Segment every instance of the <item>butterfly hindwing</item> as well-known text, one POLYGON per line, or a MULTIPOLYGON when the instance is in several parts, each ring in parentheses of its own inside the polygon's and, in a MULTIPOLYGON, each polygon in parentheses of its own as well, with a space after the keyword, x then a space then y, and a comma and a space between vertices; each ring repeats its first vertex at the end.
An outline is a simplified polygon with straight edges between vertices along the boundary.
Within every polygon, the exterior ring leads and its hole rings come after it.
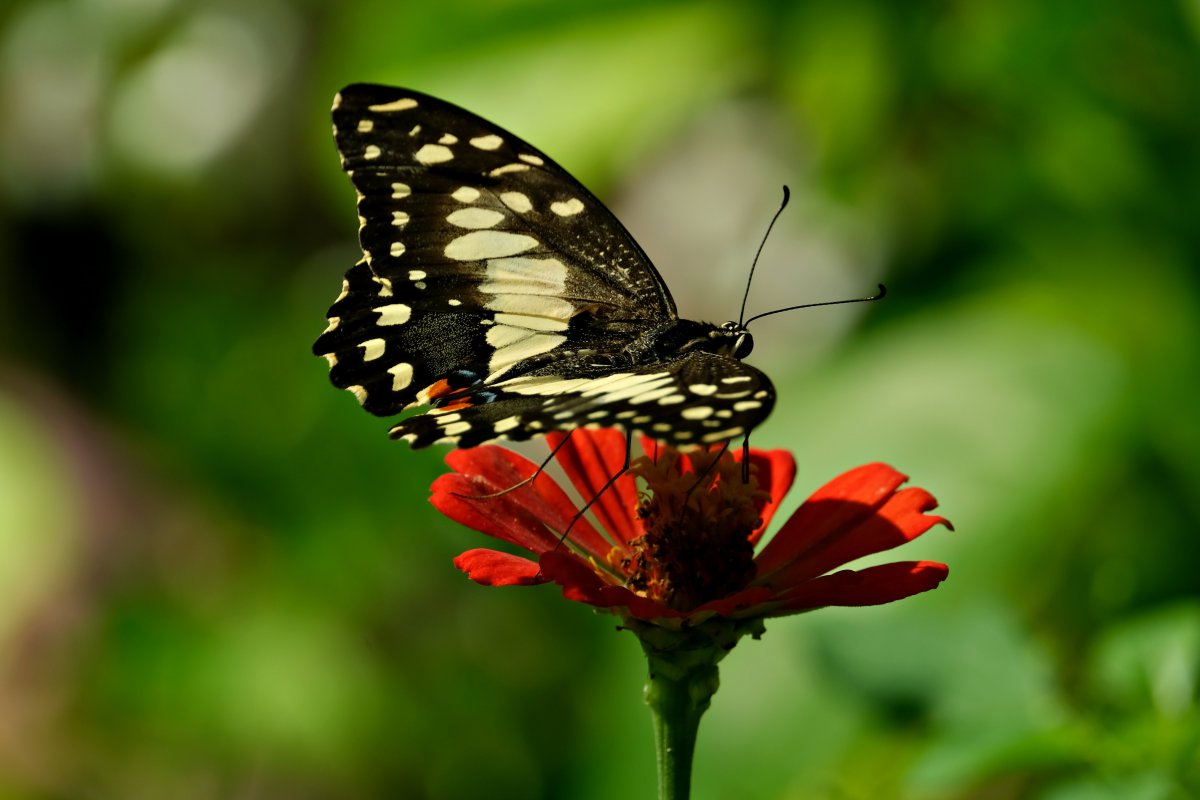
POLYGON ((407 418, 392 429, 391 436, 408 440, 415 448, 441 442, 467 447, 495 438, 523 440, 552 431, 588 426, 616 426, 639 430, 678 446, 708 445, 747 433, 771 411, 775 395, 769 379, 762 372, 733 359, 704 352, 691 352, 675 360, 631 367, 589 371, 574 369, 518 377, 486 387, 484 398, 465 392, 461 399, 423 415, 407 418))

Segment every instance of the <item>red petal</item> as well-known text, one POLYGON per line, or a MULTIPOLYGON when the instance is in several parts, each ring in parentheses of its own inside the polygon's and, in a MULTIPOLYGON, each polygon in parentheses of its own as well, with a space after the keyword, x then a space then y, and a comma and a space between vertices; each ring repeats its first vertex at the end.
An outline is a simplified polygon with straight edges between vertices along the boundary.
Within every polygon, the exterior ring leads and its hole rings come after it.
POLYGON ((547 579, 541 575, 538 564, 522 557, 487 549, 480 548, 467 551, 454 558, 454 564, 472 580, 483 585, 494 586, 529 585, 544 583, 547 579))
MULTIPOLYGON (((762 520, 761 525, 749 536, 751 543, 757 543, 770 523, 781 501, 790 489, 794 481, 796 470, 795 460, 791 453, 785 450, 771 450, 765 451, 751 448, 750 453, 751 462, 756 468, 756 474, 760 489, 770 494, 768 499, 758 504, 762 520)), ((740 450, 736 457, 741 460, 740 450)))
MULTIPOLYGON (((590 509, 595 517, 617 542, 624 544, 640 535, 640 526, 634 515, 638 500, 634 478, 628 473, 621 475, 613 484, 597 497, 601 489, 624 466, 626 459, 626 436, 616 429, 576 429, 570 433, 569 439, 559 450, 556 458, 585 502, 597 498, 590 509)), ((566 434, 552 433, 547 436, 548 444, 554 449, 566 434)))
POLYGON ((920 489, 907 489, 896 494, 897 488, 908 478, 885 464, 868 464, 843 474, 812 495, 784 525, 758 556, 759 582, 779 586, 813 577, 864 555, 892 548, 918 536, 934 524, 945 520, 919 513, 937 506, 932 496, 920 489))
MULTIPOLYGON (((433 482, 431 501, 443 514, 473 529, 539 554, 560 547, 560 535, 577 513, 575 506, 553 479, 543 473, 530 483, 496 497, 482 498, 477 496, 509 489, 535 473, 537 465, 519 455, 494 445, 452 450, 445 460, 456 472, 440 476, 433 482)), ((605 557, 612 547, 584 518, 577 521, 571 531, 571 540, 592 553, 605 557)))
POLYGON ((936 562, 921 561, 917 562, 894 562, 867 568, 859 571, 845 570, 808 581, 781 594, 777 599, 783 602, 770 616, 778 616, 828 606, 860 606, 885 604, 936 588, 948 576, 948 566, 936 562))

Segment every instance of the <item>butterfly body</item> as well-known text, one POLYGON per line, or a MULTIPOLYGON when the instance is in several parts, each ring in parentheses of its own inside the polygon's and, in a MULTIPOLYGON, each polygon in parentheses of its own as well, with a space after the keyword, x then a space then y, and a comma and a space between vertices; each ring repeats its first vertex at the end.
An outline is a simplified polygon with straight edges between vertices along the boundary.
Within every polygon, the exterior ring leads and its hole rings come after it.
POLYGON ((314 351, 330 360, 332 383, 353 393, 368 411, 384 416, 427 405, 430 410, 401 419, 390 432, 418 448, 440 441, 466 447, 494 439, 519 440, 582 426, 616 426, 682 445, 707 445, 745 434, 769 414, 775 395, 767 376, 742 362, 752 346, 748 332, 738 323, 713 324, 680 318, 665 284, 633 238, 597 199, 550 158, 510 133, 454 105, 410 90, 355 84, 341 91, 333 109, 335 137, 343 164, 357 191, 363 259, 350 269, 314 351))

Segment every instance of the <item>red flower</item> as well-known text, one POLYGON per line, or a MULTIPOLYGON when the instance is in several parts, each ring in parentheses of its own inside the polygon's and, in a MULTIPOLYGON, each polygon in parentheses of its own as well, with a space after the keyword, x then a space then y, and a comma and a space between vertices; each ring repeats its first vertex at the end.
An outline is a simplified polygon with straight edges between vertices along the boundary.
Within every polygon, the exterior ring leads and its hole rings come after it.
MULTIPOLYGON (((896 547, 947 521, 926 512, 936 507, 935 499, 921 488, 899 488, 908 478, 885 464, 871 463, 843 473, 813 494, 755 554, 778 504, 793 482, 796 464, 789 452, 750 450, 750 482, 743 483, 738 456, 703 452, 683 453, 659 447, 656 459, 641 457, 591 507, 604 533, 581 517, 565 541, 560 538, 580 508, 545 471, 527 484, 494 498, 482 497, 511 487, 535 474, 536 464, 496 445, 451 451, 446 460, 454 472, 440 476, 432 485, 432 503, 451 519, 530 552, 537 560, 484 548, 463 552, 454 563, 472 579, 486 585, 527 585, 550 581, 561 585, 564 596, 634 619, 674 628, 716 617, 741 620, 791 614, 831 605, 854 606, 886 603, 935 588, 949 573, 945 564, 925 561, 894 562, 857 570, 829 571, 859 558, 896 547), (635 475, 646 482, 640 493, 635 475)), ((625 440, 620 431, 575 430, 555 458, 581 496, 591 499, 624 462, 625 440)), ((562 433, 547 437, 552 447, 562 442, 562 433)), ((642 448, 653 454, 654 444, 646 441, 642 448)))

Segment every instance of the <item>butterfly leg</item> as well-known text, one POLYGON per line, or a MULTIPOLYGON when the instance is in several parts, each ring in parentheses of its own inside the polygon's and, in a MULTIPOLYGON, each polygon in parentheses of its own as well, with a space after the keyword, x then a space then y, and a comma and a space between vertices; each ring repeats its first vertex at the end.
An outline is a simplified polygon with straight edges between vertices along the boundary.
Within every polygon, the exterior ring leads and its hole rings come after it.
POLYGON ((464 495, 455 493, 455 496, 465 499, 478 500, 491 499, 502 496, 532 482, 543 472, 550 462, 568 441, 573 430, 567 432, 563 440, 556 445, 545 459, 540 463, 535 472, 528 477, 506 488, 496 492, 479 495, 464 495))
POLYGON ((743 484, 748 484, 750 475, 750 461, 749 438, 748 431, 743 440, 742 447, 742 464, 741 475, 743 484))
POLYGON ((558 547, 561 547, 568 537, 572 528, 595 503, 616 481, 622 475, 629 469, 631 461, 631 452, 633 431, 629 430, 626 434, 626 440, 625 457, 622 465, 605 483, 581 509, 577 512, 560 537, 558 547))
POLYGON ((707 483, 708 478, 720 460, 728 450, 729 442, 725 441, 721 446, 716 456, 704 469, 698 476, 696 481, 688 491, 685 502, 689 499, 692 493, 703 484, 707 483))

